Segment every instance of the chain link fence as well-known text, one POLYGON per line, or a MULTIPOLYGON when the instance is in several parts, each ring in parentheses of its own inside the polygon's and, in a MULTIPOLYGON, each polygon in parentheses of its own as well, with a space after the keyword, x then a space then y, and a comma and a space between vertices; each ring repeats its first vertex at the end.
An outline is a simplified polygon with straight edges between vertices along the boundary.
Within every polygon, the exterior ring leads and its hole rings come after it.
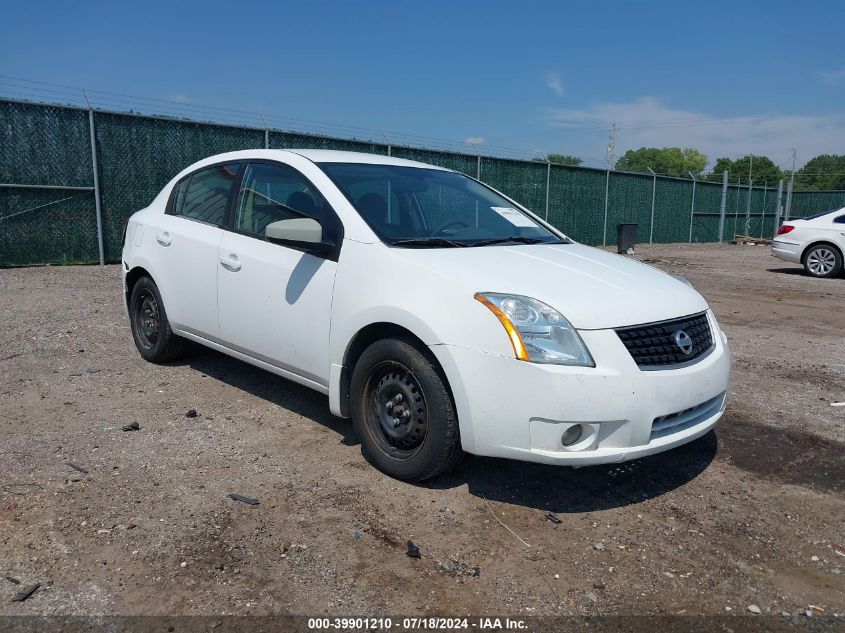
MULTIPOLYGON (((310 148, 344 150, 383 154, 439 165, 470 175, 504 192, 575 239, 591 245, 615 244, 617 223, 638 223, 640 242, 713 242, 739 235, 770 237, 778 226, 787 197, 779 182, 753 187, 621 172, 477 155, 267 129, 116 112, 0 99, 0 266, 107 261, 119 262, 124 222, 133 212, 148 205, 173 175, 194 162, 216 153, 253 148, 310 148), (102 248, 100 253, 96 202, 100 201, 102 248)), ((831 192, 793 192, 788 217, 797 217, 845 205, 845 191, 831 192)))

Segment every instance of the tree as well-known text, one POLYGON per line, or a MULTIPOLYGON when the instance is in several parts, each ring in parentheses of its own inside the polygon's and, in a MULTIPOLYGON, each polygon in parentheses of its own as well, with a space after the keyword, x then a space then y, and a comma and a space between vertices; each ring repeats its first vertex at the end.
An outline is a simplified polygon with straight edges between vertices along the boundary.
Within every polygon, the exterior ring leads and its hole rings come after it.
POLYGON ((826 155, 816 156, 806 163, 801 169, 796 172, 796 187, 818 190, 845 190, 845 155, 826 155))
POLYGON ((723 172, 728 170, 730 180, 733 170, 733 161, 729 158, 722 157, 718 158, 714 167, 713 168, 712 173, 706 175, 706 180, 722 182, 723 177, 723 172))
POLYGON ((580 166, 583 160, 575 156, 553 153, 533 159, 537 161, 549 162, 557 164, 572 166, 580 166))
POLYGON ((754 155, 748 155, 735 160, 723 157, 718 158, 712 172, 707 175, 707 179, 713 181, 721 181, 723 173, 726 169, 729 173, 729 181, 735 183, 748 184, 749 172, 749 162, 751 167, 751 179, 753 185, 773 184, 785 177, 783 172, 769 157, 754 155))
POLYGON ((643 147, 636 150, 628 150, 616 163, 615 169, 620 171, 639 172, 645 173, 650 169, 656 173, 679 177, 689 177, 689 172, 698 175, 705 169, 708 160, 706 155, 695 149, 671 147, 663 148, 649 148, 643 147))

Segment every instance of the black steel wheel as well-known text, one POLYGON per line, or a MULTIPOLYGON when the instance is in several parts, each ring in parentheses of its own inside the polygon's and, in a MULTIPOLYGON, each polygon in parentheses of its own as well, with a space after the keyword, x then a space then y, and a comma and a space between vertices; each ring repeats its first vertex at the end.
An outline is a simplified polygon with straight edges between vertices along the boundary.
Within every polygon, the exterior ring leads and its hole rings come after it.
POLYGON ((367 422, 372 429, 383 450, 398 459, 409 459, 419 451, 425 441, 427 426, 427 410, 424 395, 413 372, 403 365, 394 361, 381 361, 371 372, 367 379, 364 396, 365 401, 368 405, 367 422))
POLYGON ((138 300, 135 307, 136 312, 135 319, 138 340, 144 348, 149 350, 154 349, 157 341, 160 324, 160 312, 155 296, 149 288, 140 289, 138 300))
POLYGON ((133 339, 139 352, 143 358, 151 362, 159 363, 173 360, 183 353, 186 341, 174 334, 170 326, 160 294, 156 285, 149 277, 144 276, 137 280, 131 291, 128 306, 133 339))
POLYGON ((461 457, 458 423, 451 397, 439 367, 431 356, 411 342, 400 339, 385 339, 374 343, 364 351, 354 367, 351 386, 352 418, 365 455, 381 470, 399 479, 417 481, 433 478, 451 469, 461 457))

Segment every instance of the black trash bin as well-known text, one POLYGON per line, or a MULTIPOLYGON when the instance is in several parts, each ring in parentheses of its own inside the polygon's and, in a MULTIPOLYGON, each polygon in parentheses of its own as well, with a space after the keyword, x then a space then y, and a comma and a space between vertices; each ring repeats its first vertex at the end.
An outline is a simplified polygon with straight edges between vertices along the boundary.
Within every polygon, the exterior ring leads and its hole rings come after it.
POLYGON ((617 235, 618 253, 626 253, 635 247, 637 236, 638 224, 631 224, 621 223, 617 225, 617 235))

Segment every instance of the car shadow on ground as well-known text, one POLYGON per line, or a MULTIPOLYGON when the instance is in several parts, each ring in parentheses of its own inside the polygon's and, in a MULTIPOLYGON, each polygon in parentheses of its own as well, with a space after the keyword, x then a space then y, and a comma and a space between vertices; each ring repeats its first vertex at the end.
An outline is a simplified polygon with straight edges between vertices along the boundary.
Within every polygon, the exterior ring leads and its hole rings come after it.
POLYGON ((784 267, 782 268, 771 268, 767 269, 768 272, 800 276, 805 274, 803 267, 784 267))
POLYGON ((359 442, 349 421, 333 416, 330 412, 327 397, 309 388, 211 349, 192 343, 184 360, 179 363, 190 366, 194 370, 302 416, 317 422, 340 436, 340 443, 349 446, 358 446, 359 442))
POLYGON ((537 464, 512 460, 468 456, 453 474, 429 485, 434 488, 449 488, 466 484, 470 494, 483 499, 497 501, 561 514, 597 511, 632 505, 664 494, 680 487, 697 477, 713 460, 717 452, 718 440, 712 431, 697 440, 673 450, 636 460, 618 464, 591 466, 575 469, 568 467, 537 464))
MULTIPOLYGON (((808 280, 817 279, 810 275, 805 273, 803 267, 789 268, 783 267, 785 268, 771 268, 767 269, 768 272, 788 275, 801 276, 805 276, 808 280)), ((845 271, 833 278, 845 278, 845 271)))
MULTIPOLYGON (((635 504, 679 488, 699 475, 715 458, 718 443, 715 433, 710 432, 698 440, 670 451, 641 459, 619 464, 573 468, 467 455, 453 474, 419 485, 433 489, 451 489, 466 485, 470 494, 479 498, 559 513, 575 513, 609 509, 635 504)), ((326 396, 281 377, 210 349, 193 344, 188 356, 183 362, 199 372, 312 420, 338 434, 340 444, 355 447, 359 442, 350 422, 330 414, 326 396)))

